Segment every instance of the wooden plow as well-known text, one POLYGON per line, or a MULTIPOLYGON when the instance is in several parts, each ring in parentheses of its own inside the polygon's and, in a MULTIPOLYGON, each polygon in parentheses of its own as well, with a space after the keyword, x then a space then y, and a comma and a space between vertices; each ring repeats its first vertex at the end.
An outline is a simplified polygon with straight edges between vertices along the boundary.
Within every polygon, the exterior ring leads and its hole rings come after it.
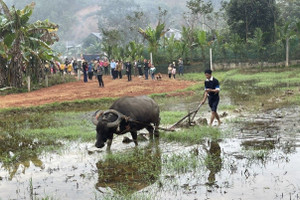
POLYGON ((157 127, 160 129, 167 131, 175 131, 176 126, 177 126, 181 123, 188 118, 188 123, 190 126, 195 125, 194 119, 199 110, 203 104, 201 103, 200 103, 196 110, 190 112, 182 118, 177 122, 170 127, 169 128, 165 128, 157 127))

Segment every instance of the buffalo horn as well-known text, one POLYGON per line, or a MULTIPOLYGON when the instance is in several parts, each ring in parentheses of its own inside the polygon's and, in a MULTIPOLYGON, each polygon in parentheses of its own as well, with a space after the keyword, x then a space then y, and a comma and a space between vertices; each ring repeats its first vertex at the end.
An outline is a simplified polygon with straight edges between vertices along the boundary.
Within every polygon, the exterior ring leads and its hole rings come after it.
POLYGON ((103 111, 101 110, 97 110, 92 116, 92 123, 97 126, 99 117, 103 114, 103 111))
POLYGON ((114 121, 112 122, 107 123, 107 127, 110 128, 115 127, 119 125, 122 119, 123 117, 124 119, 124 115, 121 113, 115 110, 111 109, 108 110, 103 113, 103 115, 110 113, 117 115, 118 118, 114 121))

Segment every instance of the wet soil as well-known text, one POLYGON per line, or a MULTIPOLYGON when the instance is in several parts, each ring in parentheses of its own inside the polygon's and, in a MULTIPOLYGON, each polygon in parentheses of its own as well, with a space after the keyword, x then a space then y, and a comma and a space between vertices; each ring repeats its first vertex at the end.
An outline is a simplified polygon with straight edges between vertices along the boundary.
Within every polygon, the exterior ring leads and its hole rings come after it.
MULTIPOLYGON (((218 139, 205 138, 202 144, 194 145, 185 145, 177 143, 169 143, 159 140, 156 144, 148 141, 140 142, 139 147, 134 149, 134 143, 122 144, 123 136, 114 137, 111 153, 104 150, 95 149, 93 142, 75 142, 61 141, 63 147, 54 151, 41 153, 41 155, 33 156, 15 166, 0 165, 0 199, 31 199, 47 197, 55 199, 127 199, 122 195, 126 194, 128 199, 237 199, 249 200, 266 199, 282 200, 287 199, 300 199, 300 172, 298 168, 300 164, 300 106, 288 106, 274 109, 262 110, 255 112, 239 110, 227 111, 228 115, 222 118, 223 123, 219 128, 223 136, 218 139), (137 168, 130 167, 130 163, 126 162, 116 163, 106 158, 107 155, 121 153, 124 157, 131 152, 143 153, 136 158, 137 168), (139 175, 137 171, 141 171, 145 175, 139 175), (139 151, 144 148, 149 150, 139 151), (175 157, 178 160, 172 161, 175 157), (170 167, 173 161, 174 165, 170 167)), ((152 93, 150 88, 154 90, 165 84, 175 86, 177 83, 191 85, 196 83, 170 80, 157 81, 134 79, 131 87, 122 90, 135 92, 140 91, 152 93), (147 86, 143 91, 138 89, 147 86)), ((197 106, 199 101, 199 96, 161 106, 162 111, 174 110, 179 111, 186 111, 197 106)), ((124 95, 118 85, 126 84, 127 80, 107 80, 107 88, 113 89, 110 84, 115 86, 114 90, 124 95)), ((206 104, 200 109, 199 116, 209 119, 210 114, 209 109, 206 104)), ((100 93, 102 88, 96 88, 97 81, 85 84, 81 82, 72 83, 86 86, 93 85, 93 91, 100 93)), ((222 97, 221 104, 228 104, 232 102, 222 97)), ((234 104, 238 104, 249 99, 235 100, 234 104)), ((104 95, 111 95, 109 89, 104 95)), ((177 96, 176 93, 170 96, 177 96)))
MULTIPOLYGON (((27 93, 6 95, 7 96, 0 96, 0 108, 23 107, 36 106, 56 102, 60 102, 77 100, 94 99, 106 97, 114 97, 129 96, 146 95, 156 93, 165 93, 187 88, 188 87, 198 83, 195 82, 171 79, 164 77, 161 81, 145 80, 142 78, 132 77, 132 81, 128 82, 126 75, 121 79, 112 80, 109 76, 104 76, 104 88, 100 88, 96 79, 90 80, 86 83, 80 81, 63 84, 58 85, 27 93)), ((180 93, 177 95, 190 95, 188 94, 180 93)))
MULTIPOLYGON (((48 196, 58 199, 124 199, 122 190, 131 195, 137 195, 136 199, 236 199, 300 199, 300 174, 298 170, 300 151, 300 107, 289 107, 276 109, 254 114, 244 112, 236 114, 230 113, 228 117, 222 118, 224 122, 219 128, 225 136, 215 140, 206 137, 202 144, 194 145, 183 145, 176 143, 167 143, 161 140, 154 144, 148 141, 140 142, 137 153, 141 153, 137 158, 138 168, 130 167, 132 163, 128 163, 125 158, 124 163, 117 163, 104 157, 111 154, 123 153, 124 158, 131 152, 136 150, 133 143, 126 144, 122 143, 123 136, 118 136, 114 138, 111 152, 106 152, 104 148, 100 150, 93 148, 93 143, 77 142, 64 142, 63 149, 52 152, 46 152, 36 157, 30 157, 24 162, 13 168, 0 167, 0 199, 15 199, 40 198, 48 196), (182 166, 182 170, 178 170, 168 167, 174 155, 183 155, 178 157, 178 163, 183 162, 182 158, 189 157, 182 166), (190 167, 191 157, 195 159, 194 167, 190 167), (235 115, 235 121, 230 121, 230 115, 235 115), (137 171, 142 171, 144 175, 139 175, 137 171), (140 151, 146 147, 147 151, 140 151)), ((200 111, 205 118, 210 116, 205 107, 200 111)))

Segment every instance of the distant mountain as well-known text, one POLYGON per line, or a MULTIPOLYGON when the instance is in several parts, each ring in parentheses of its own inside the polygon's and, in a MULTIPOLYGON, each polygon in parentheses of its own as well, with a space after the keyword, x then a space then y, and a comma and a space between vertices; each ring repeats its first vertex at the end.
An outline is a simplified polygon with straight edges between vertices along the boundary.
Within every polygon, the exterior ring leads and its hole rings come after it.
MULTIPOLYGON (((97 13, 101 8, 101 3, 105 1, 103 0, 50 0, 52 1, 45 0, 35 0, 36 6, 32 17, 32 21, 48 19, 53 22, 59 24, 60 28, 59 33, 61 40, 81 40, 92 32, 98 32, 98 18, 97 13)), ((157 23, 158 15, 158 6, 168 11, 166 18, 168 26, 179 29, 184 24, 183 13, 187 11, 185 0, 132 0, 134 2, 140 5, 141 10, 148 15, 153 24, 157 23)), ((3 0, 10 6, 14 5, 19 9, 32 2, 32 0, 3 0)), ((219 9, 221 4, 221 0, 211 0, 216 9, 219 9)))

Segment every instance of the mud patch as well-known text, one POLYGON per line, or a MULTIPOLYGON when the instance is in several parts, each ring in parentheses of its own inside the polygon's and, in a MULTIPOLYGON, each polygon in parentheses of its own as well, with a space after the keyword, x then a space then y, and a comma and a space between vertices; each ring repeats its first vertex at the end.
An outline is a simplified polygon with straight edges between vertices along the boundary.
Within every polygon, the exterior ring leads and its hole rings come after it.
POLYGON ((38 198, 48 197, 56 199, 109 199, 113 198, 138 199, 250 199, 264 199, 268 197, 272 199, 298 199, 300 194, 300 173, 298 169, 300 152, 300 122, 300 107, 291 107, 267 111, 259 114, 251 114, 243 113, 237 121, 223 123, 219 129, 225 137, 218 139, 205 138, 199 145, 184 145, 173 142, 166 143, 161 140, 157 144, 149 141, 141 142, 138 148, 135 148, 133 143, 127 144, 122 143, 123 136, 114 138, 111 154, 103 150, 93 151, 93 142, 64 142, 64 148, 50 152, 46 151, 38 155, 18 164, 13 170, 9 170, 2 162, 0 166, 0 199, 26 199, 31 197, 38 198))

